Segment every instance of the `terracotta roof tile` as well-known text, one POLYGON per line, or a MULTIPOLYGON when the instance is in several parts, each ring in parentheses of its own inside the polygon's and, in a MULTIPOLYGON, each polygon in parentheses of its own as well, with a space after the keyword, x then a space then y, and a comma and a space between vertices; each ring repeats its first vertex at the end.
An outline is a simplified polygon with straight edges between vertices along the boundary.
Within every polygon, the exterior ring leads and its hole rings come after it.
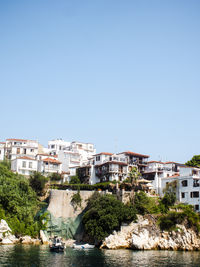
POLYGON ((48 158, 46 158, 41 161, 45 162, 49 162, 53 164, 61 164, 61 162, 54 159, 48 158))
POLYGON ((21 159, 30 160, 34 160, 36 159, 29 157, 25 156, 21 156, 23 157, 19 157, 15 159, 21 159))

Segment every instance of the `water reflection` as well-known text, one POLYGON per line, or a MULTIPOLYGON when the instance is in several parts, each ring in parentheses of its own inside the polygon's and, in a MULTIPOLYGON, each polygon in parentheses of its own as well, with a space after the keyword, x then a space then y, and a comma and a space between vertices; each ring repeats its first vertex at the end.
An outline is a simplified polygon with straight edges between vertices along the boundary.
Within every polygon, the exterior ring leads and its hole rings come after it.
POLYGON ((63 253, 50 252, 48 246, 22 246, 18 245, 16 246, 0 246, 0 266, 13 267, 45 267, 49 266, 64 267, 127 267, 135 266, 140 267, 155 267, 159 266, 166 267, 181 267, 185 266, 196 267, 200 266, 200 252, 187 252, 165 251, 142 251, 120 250, 100 250, 96 249, 84 250, 76 250, 68 247, 63 253))

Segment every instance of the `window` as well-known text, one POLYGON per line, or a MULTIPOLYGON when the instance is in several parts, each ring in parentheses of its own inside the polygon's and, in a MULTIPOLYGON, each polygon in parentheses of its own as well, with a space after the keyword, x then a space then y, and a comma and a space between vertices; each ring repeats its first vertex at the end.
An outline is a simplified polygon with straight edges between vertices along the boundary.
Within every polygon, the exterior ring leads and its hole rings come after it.
POLYGON ((26 168, 26 161, 22 161, 22 167, 25 168, 26 168))
POLYGON ((183 180, 181 183, 183 187, 187 187, 188 185, 188 181, 187 180, 183 180))
POLYGON ((34 149, 30 149, 31 152, 34 152, 34 149))
POLYGON ((22 174, 25 174, 25 170, 22 170, 22 174))
POLYGON ((55 147, 55 145, 51 145, 51 149, 54 149, 55 147))
POLYGON ((100 156, 96 156, 96 161, 100 161, 100 156))
POLYGON ((24 154, 26 154, 26 149, 24 149, 24 154))
POLYGON ((199 192, 198 191, 194 191, 190 193, 190 197, 193 198, 198 198, 199 196, 199 192))
POLYGON ((193 180, 193 187, 199 187, 200 185, 199 180, 193 180))
POLYGON ((62 150, 62 146, 59 146, 59 150, 62 150))
POLYGON ((1 151, 0 149, 0 153, 1 155, 1 151))
POLYGON ((199 205, 198 204, 194 206, 195 210, 198 211, 199 209, 199 205))
POLYGON ((29 168, 32 168, 32 162, 29 162, 29 168))
POLYGON ((182 199, 183 198, 185 198, 185 193, 183 191, 181 194, 182 199))
POLYGON ((20 148, 17 148, 17 154, 20 154, 20 148))

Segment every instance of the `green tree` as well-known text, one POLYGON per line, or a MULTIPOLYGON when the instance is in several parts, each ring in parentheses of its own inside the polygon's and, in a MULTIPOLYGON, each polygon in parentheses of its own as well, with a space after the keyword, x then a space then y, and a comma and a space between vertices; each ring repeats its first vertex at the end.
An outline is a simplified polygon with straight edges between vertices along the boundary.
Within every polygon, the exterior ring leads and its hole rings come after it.
POLYGON ((38 172, 34 172, 30 177, 29 181, 30 183, 30 185, 37 194, 38 196, 42 196, 44 193, 45 186, 48 181, 48 178, 45 177, 38 172))
POLYGON ((133 167, 131 171, 129 172, 128 177, 126 180, 128 182, 132 184, 136 185, 138 184, 138 180, 141 176, 140 172, 138 171, 137 167, 133 167))
POLYGON ((167 184, 163 191, 165 193, 163 198, 160 201, 160 209, 162 213, 166 213, 169 209, 169 208, 175 204, 176 200, 176 191, 178 186, 178 182, 176 180, 167 184))
POLYGON ((76 174, 74 177, 73 175, 70 179, 70 184, 80 184, 81 183, 80 180, 76 174))
POLYGON ((0 219, 5 219, 15 235, 25 235, 27 234, 33 236, 37 236, 39 229, 37 226, 37 223, 34 218, 39 208, 39 204, 36 194, 32 188, 30 187, 28 179, 20 175, 14 173, 9 170, 9 166, 7 166, 3 163, 0 163, 0 219))
POLYGON ((136 212, 135 208, 131 205, 125 205, 120 201, 116 199, 113 195, 106 195, 102 196, 96 192, 89 200, 87 210, 83 217, 83 222, 85 230, 88 236, 98 243, 99 243, 106 237, 111 234, 113 230, 119 230, 122 222, 128 222, 136 220, 136 212))
POLYGON ((185 163, 187 166, 196 167, 200 167, 200 155, 194 155, 191 160, 190 160, 185 163))
POLYGON ((58 173, 53 173, 49 176, 51 181, 61 181, 62 179, 62 175, 58 173))
POLYGON ((176 197, 175 193, 171 192, 167 192, 161 200, 161 204, 162 204, 164 205, 166 210, 169 210, 169 206, 170 207, 174 205, 176 201, 176 197))
POLYGON ((80 208, 81 207, 82 201, 82 199, 80 193, 80 187, 77 192, 78 193, 73 194, 73 196, 71 198, 71 202, 74 207, 75 211, 79 205, 80 208))

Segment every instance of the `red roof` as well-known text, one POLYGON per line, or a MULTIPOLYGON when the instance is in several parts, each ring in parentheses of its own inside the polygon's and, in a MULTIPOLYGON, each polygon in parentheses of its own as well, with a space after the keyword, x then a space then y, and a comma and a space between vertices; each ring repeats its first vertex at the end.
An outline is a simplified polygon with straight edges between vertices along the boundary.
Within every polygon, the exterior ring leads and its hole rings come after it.
POLYGON ((123 154, 130 155, 138 157, 149 158, 149 155, 145 155, 133 152, 129 151, 124 151, 126 152, 118 153, 119 154, 123 154))
POLYGON ((0 144, 7 144, 4 142, 0 142, 0 144))
POLYGON ((147 163, 155 163, 166 164, 164 162, 158 161, 150 161, 147 163))
POLYGON ((110 155, 110 156, 114 154, 112 153, 106 152, 102 152, 97 154, 96 154, 93 156, 102 155, 110 155))
POLYGON ((25 156, 21 156, 23 157, 19 157, 16 159, 22 159, 31 160, 35 160, 35 159, 25 156))
POLYGON ((22 141, 23 142, 24 141, 25 142, 29 141, 25 139, 14 139, 10 138, 12 139, 6 139, 6 141, 22 141))
POLYGON ((177 174, 172 175, 174 176, 163 177, 162 179, 166 179, 179 177, 181 175, 177 174))
POLYGON ((43 158, 43 162, 48 162, 54 164, 61 164, 61 162, 54 159, 49 158, 45 158, 44 160, 43 158))

